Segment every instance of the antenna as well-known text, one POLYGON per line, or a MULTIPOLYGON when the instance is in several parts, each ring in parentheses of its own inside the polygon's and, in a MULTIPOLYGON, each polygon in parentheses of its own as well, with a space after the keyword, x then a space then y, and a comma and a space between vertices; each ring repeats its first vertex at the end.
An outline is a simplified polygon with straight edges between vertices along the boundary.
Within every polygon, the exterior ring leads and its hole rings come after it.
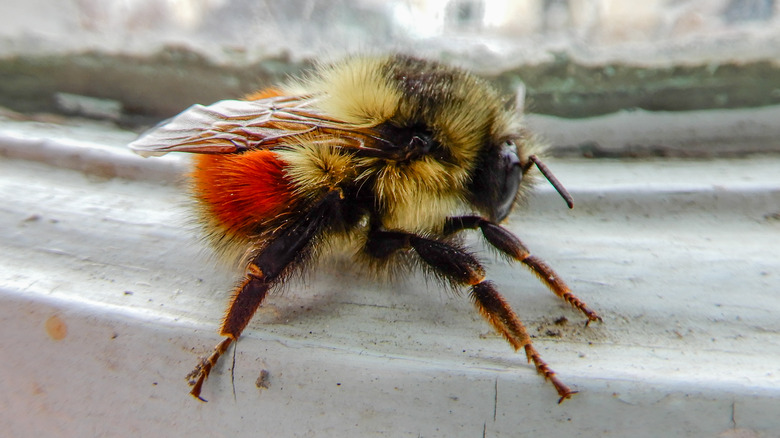
POLYGON ((560 182, 552 173, 546 165, 538 158, 534 155, 530 155, 528 158, 530 162, 536 165, 537 167, 544 176, 551 184, 561 196, 565 201, 567 205, 570 209, 573 208, 573 200, 571 196, 565 188, 560 182))

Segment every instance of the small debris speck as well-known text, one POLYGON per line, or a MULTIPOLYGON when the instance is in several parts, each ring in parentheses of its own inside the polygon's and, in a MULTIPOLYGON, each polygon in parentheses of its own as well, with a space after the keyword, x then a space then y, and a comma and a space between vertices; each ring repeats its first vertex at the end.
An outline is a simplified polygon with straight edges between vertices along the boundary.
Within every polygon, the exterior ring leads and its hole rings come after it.
POLYGON ((260 374, 255 383, 258 388, 263 389, 268 389, 270 386, 270 373, 268 370, 262 369, 264 370, 261 370, 260 374))

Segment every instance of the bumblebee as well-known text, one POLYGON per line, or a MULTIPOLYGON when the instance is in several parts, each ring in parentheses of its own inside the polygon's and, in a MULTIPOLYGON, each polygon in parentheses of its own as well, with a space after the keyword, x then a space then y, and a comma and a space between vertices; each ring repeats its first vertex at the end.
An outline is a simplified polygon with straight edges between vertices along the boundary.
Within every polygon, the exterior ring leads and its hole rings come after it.
POLYGON ((517 350, 523 348, 528 360, 544 378, 552 383, 563 402, 575 393, 561 381, 540 356, 520 320, 486 275, 481 262, 457 239, 460 232, 479 228, 487 243, 503 254, 526 265, 550 290, 584 314, 589 322, 602 319, 582 302, 547 264, 532 255, 519 239, 499 225, 533 184, 537 168, 572 207, 571 197, 538 157, 545 149, 520 123, 520 110, 512 107, 489 83, 461 69, 403 55, 353 57, 317 68, 309 77, 253 94, 242 100, 224 100, 208 106, 195 105, 131 143, 129 147, 141 155, 161 155, 172 151, 197 153, 190 177, 192 190, 205 231, 218 251, 239 255, 246 272, 234 291, 219 332, 224 338, 189 376, 192 396, 199 398, 205 380, 218 360, 241 334, 268 293, 283 284, 287 278, 306 269, 329 246, 352 246, 354 259, 377 272, 419 267, 457 289, 467 288, 470 299, 484 318, 517 350))

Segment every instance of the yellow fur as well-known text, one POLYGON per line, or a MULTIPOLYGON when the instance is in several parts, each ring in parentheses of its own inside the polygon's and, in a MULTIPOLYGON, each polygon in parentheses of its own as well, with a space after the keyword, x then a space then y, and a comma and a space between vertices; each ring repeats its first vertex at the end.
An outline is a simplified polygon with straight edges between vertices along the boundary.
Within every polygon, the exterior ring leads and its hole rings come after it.
POLYGON ((303 141, 298 145, 289 149, 282 149, 277 152, 281 160, 289 164, 286 168, 288 177, 293 181, 298 194, 311 198, 318 196, 325 190, 337 188, 343 183, 347 183, 354 179, 356 175, 354 160, 350 155, 336 148, 324 147, 316 143, 303 141))
POLYGON ((451 216, 463 208, 465 204, 460 197, 467 175, 464 169, 442 163, 430 157, 426 157, 420 160, 407 163, 388 162, 369 165, 366 170, 359 176, 357 180, 369 180, 371 176, 375 176, 376 183, 374 189, 378 199, 380 209, 385 210, 384 225, 389 228, 400 229, 412 232, 424 232, 439 231, 447 216, 451 216))
POLYGON ((440 231, 445 218, 464 208, 465 204, 459 194, 467 177, 466 172, 453 166, 448 166, 429 157, 409 163, 384 162, 378 159, 359 159, 350 154, 334 148, 325 148, 313 143, 304 143, 296 147, 278 151, 280 158, 289 164, 287 172, 300 195, 310 198, 321 196, 323 192, 356 181, 358 185, 371 180, 376 181, 373 187, 365 187, 366 190, 374 190, 377 196, 378 208, 384 212, 383 225, 388 228, 419 232, 440 231))
POLYGON ((497 124, 493 128, 501 128, 496 109, 500 107, 498 96, 485 90, 485 84, 470 77, 469 80, 452 90, 454 96, 452 100, 437 110, 441 114, 446 114, 446 117, 438 117, 433 122, 441 132, 443 144, 449 145, 450 150, 459 162, 473 164, 476 155, 483 146, 480 142, 486 134, 490 134, 491 124, 497 124))
POLYGON ((365 58, 352 58, 329 67, 321 67, 317 77, 304 82, 293 83, 288 89, 299 91, 305 90, 305 94, 319 95, 320 99, 317 105, 325 114, 329 114, 343 121, 359 126, 374 126, 391 118, 397 110, 401 95, 382 75, 382 71, 378 67, 385 59, 369 57, 365 58))
MULTIPOLYGON (((485 137, 498 137, 516 132, 514 112, 504 112, 501 98, 484 81, 473 76, 458 72, 445 104, 426 115, 433 119, 425 121, 438 132, 437 140, 448 150, 455 163, 447 163, 428 157, 408 162, 396 162, 373 158, 356 159, 351 155, 320 146, 303 144, 279 153, 290 165, 289 176, 294 180, 299 191, 307 196, 315 196, 324 187, 334 187, 353 178, 360 184, 372 181, 384 226, 415 232, 439 231, 445 218, 467 209, 462 194, 485 137)), ((389 57, 354 57, 331 66, 320 68, 315 77, 289 84, 286 91, 316 96, 318 109, 331 117, 362 127, 372 127, 385 122, 402 123, 418 110, 422 103, 406 99, 388 75, 389 57)), ((442 66, 440 70, 449 73, 451 68, 442 66)))

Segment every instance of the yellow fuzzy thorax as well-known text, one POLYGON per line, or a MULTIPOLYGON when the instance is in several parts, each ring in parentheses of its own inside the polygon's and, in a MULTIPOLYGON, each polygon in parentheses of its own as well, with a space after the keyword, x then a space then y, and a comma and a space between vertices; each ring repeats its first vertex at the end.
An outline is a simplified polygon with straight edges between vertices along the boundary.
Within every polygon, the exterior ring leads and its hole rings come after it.
POLYGON ((440 140, 459 162, 471 163, 482 146, 480 142, 486 134, 499 137, 512 131, 515 113, 500 110, 505 106, 502 97, 482 79, 462 71, 443 66, 429 73, 451 75, 452 79, 445 91, 447 98, 433 104, 417 99, 427 90, 442 85, 434 81, 421 82, 418 92, 406 93, 398 87, 399 76, 403 77, 403 73, 394 69, 403 68, 394 57, 353 57, 332 65, 320 67, 316 76, 306 81, 294 82, 286 87, 286 92, 318 96, 317 107, 324 113, 359 127, 374 126, 384 122, 391 122, 402 124, 411 119, 422 116, 427 124, 437 129, 441 136, 440 140))
POLYGON ((437 142, 447 149, 449 160, 441 160, 428 156, 408 161, 397 162, 378 158, 356 158, 353 154, 304 142, 297 146, 280 153, 282 159, 291 164, 288 175, 301 193, 314 196, 326 186, 332 188, 349 181, 370 186, 362 188, 374 191, 384 227, 422 233, 439 231, 446 217, 468 210, 463 194, 486 138, 500 138, 516 129, 513 111, 505 111, 502 98, 481 79, 456 69, 431 64, 416 73, 422 77, 405 76, 409 64, 414 75, 414 61, 396 57, 354 57, 333 65, 320 67, 314 77, 288 85, 285 92, 316 96, 316 108, 326 115, 361 128, 369 128, 385 123, 405 127, 413 121, 432 128, 437 142), (433 95, 436 99, 424 98, 433 95), (435 80, 425 80, 429 76, 435 80))

